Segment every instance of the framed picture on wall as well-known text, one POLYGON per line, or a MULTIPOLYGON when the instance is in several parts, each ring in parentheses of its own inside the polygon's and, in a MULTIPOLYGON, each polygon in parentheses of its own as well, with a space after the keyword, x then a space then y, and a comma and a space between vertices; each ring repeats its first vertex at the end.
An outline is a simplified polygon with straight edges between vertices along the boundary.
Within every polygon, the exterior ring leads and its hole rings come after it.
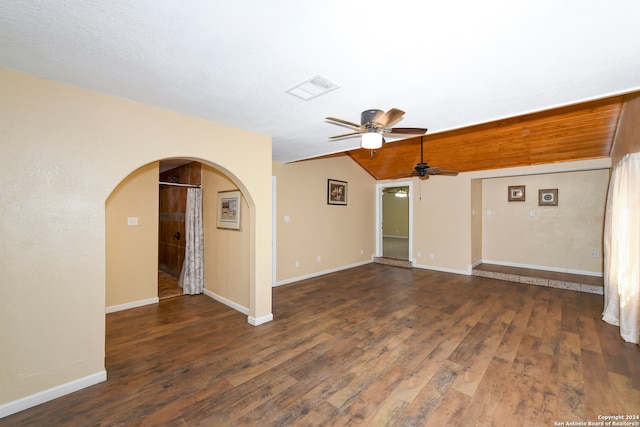
POLYGON ((558 189, 539 189, 539 198, 538 202, 539 206, 558 206, 558 189))
POLYGON ((332 179, 328 179, 328 186, 327 203, 331 205, 347 205, 347 190, 348 182, 342 181, 332 179))
POLYGON ((240 230, 241 200, 241 193, 237 189, 232 191, 226 191, 218 192, 217 209, 217 228, 225 229, 240 230))
POLYGON ((508 200, 509 202, 520 201, 525 201, 525 188, 524 184, 519 186, 508 186, 508 200))

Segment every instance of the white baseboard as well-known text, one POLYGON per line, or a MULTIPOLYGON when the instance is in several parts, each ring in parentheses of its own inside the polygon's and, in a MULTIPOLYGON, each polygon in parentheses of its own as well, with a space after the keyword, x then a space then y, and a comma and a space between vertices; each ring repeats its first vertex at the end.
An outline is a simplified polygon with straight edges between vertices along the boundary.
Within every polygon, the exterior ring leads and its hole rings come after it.
POLYGON ((41 404, 99 383, 107 380, 106 369, 96 373, 55 387, 24 397, 17 400, 0 405, 0 418, 2 418, 41 404))
POLYGON ((316 272, 279 281, 274 283, 273 287, 284 285, 296 282, 303 280, 321 276, 327 274, 348 269, 372 263, 374 259, 370 259, 365 261, 353 264, 338 267, 326 270, 316 272))
POLYGON ((513 267, 521 268, 534 269, 539 270, 556 272, 590 276, 599 277, 603 277, 603 272, 598 272, 579 270, 536 265, 525 264, 508 262, 491 260, 482 260, 482 263, 513 267))
POLYGON ((481 260, 477 260, 479 261, 476 261, 469 266, 469 271, 470 271, 474 268, 481 264, 482 264, 483 261, 481 260))
POLYGON ((158 303, 160 298, 156 297, 151 298, 118 305, 107 307, 105 309, 105 313, 111 313, 115 312, 129 309, 158 303))
MULTIPOLYGON (((204 289, 204 294, 217 301, 223 304, 240 312, 245 315, 248 315, 249 311, 247 307, 242 306, 207 289, 204 289)), ((248 323, 254 326, 258 326, 262 324, 273 320, 273 314, 269 314, 258 318, 251 317, 253 316, 248 316, 248 323)))
POLYGON ((242 306, 207 289, 204 289, 203 293, 213 299, 235 310, 240 312, 245 315, 248 315, 249 311, 247 307, 242 306))
POLYGON ((414 262, 414 268, 417 268, 437 271, 456 274, 467 275, 471 275, 471 271, 453 269, 431 266, 427 265, 415 264, 414 262))
POLYGON ((258 326, 271 321, 273 320, 273 315, 271 312, 270 314, 257 318, 251 317, 253 316, 248 316, 248 323, 254 326, 258 326))

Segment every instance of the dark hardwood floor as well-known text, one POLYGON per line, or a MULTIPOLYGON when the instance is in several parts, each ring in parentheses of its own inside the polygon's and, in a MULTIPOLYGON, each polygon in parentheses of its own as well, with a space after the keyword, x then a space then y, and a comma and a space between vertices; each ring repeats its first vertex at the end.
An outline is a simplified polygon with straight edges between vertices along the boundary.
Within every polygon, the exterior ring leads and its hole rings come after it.
POLYGON ((178 284, 179 278, 172 275, 166 272, 159 270, 158 273, 158 298, 161 300, 168 298, 178 297, 183 295, 183 290, 178 284))
POLYGON ((303 426, 384 425, 413 426, 475 425, 551 426, 574 421, 597 422, 600 416, 640 414, 640 353, 638 346, 622 342, 617 328, 600 321, 604 298, 599 295, 416 269, 405 269, 374 264, 274 288, 274 321, 258 327, 249 326, 245 316, 203 295, 165 299, 158 304, 107 314, 106 361, 108 381, 0 420, 0 426, 303 426))

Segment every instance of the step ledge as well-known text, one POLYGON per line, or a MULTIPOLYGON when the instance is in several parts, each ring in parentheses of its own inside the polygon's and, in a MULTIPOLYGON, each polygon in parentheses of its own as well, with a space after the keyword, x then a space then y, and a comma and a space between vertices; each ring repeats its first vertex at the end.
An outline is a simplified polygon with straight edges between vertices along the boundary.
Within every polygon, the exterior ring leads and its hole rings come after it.
POLYGON ((384 257, 376 257, 375 256, 374 261, 376 263, 393 266, 405 268, 409 268, 409 269, 413 267, 412 262, 408 260, 403 260, 394 258, 384 257))
POLYGON ((505 273, 474 269, 471 275, 482 277, 518 283, 555 288, 602 295, 604 294, 604 290, 603 286, 552 279, 550 279, 510 273, 505 273))

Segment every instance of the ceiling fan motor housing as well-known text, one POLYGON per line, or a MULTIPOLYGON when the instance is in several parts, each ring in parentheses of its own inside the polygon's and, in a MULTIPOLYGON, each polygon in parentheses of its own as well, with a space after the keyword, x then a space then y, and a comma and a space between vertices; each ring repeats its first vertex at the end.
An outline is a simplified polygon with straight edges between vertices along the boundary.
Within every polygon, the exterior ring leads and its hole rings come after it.
POLYGON ((366 110, 361 113, 361 125, 365 125, 369 123, 373 123, 375 122, 377 118, 384 114, 384 110, 374 109, 369 109, 371 110, 366 110))
POLYGON ((427 173, 430 167, 429 167, 427 163, 421 162, 415 166, 416 173, 417 171, 419 175, 419 176, 424 177, 427 173))

